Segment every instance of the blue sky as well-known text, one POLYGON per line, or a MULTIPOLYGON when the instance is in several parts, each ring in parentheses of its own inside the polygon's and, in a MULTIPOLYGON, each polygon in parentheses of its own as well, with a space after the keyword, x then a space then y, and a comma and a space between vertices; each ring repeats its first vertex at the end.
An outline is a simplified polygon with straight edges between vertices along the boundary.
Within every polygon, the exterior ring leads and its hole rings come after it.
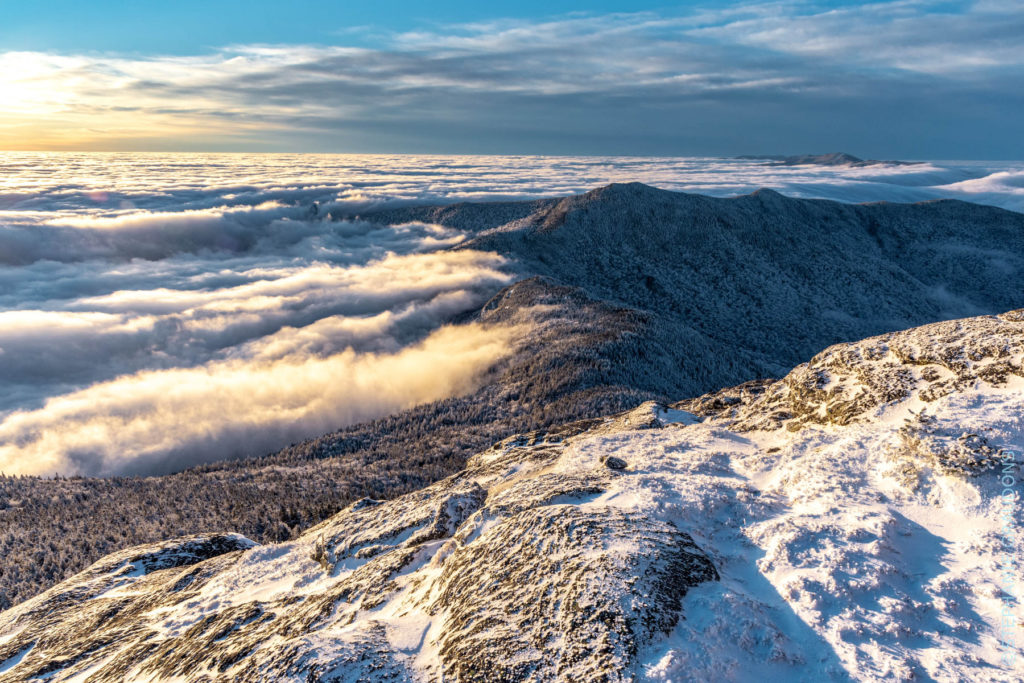
MULTIPOLYGON (((446 25, 503 19, 540 19, 582 13, 590 15, 650 11, 666 16, 683 15, 697 8, 721 8, 735 4, 720 0, 697 3, 676 3, 606 0, 583 2, 576 0, 445 0, 429 3, 418 0, 343 1, 339 0, 169 0, 161 3, 135 0, 46 0, 20 1, 0 0, 3 20, 0 24, 0 46, 9 50, 108 51, 184 55, 234 44, 259 43, 298 43, 379 45, 389 33, 446 25)), ((860 4, 854 0, 831 0, 815 4, 821 8, 860 4)))
POLYGON ((327 2, 320 0, 185 0, 158 3, 117 0, 0 2, 0 148, 56 149, 607 154, 697 154, 781 153, 843 150, 864 156, 924 158, 1023 158, 1024 142, 1020 123, 1024 94, 1024 17, 1019 0, 842 2, 783 0, 746 2, 656 3, 524 1, 462 2, 327 2))
POLYGON ((582 11, 602 13, 635 11, 639 9, 665 9, 666 5, 629 2, 567 2, 556 0, 491 0, 463 0, 431 3, 409 0, 346 1, 332 0, 170 0, 155 2, 143 0, 37 0, 17 2, 2 0, 4 22, 0 23, 0 44, 11 50, 110 50, 148 53, 187 54, 231 44, 256 43, 338 43, 371 45, 380 40, 382 33, 438 24, 472 22, 496 18, 532 18, 582 11))

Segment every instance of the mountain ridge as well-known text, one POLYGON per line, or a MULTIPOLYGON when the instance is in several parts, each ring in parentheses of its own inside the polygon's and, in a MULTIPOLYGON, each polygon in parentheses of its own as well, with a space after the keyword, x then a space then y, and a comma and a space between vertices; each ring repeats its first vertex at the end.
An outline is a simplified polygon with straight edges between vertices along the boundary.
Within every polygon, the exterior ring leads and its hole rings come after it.
POLYGON ((732 358, 743 370, 708 372, 675 392, 698 394, 738 380, 777 375, 830 344, 942 319, 1012 308, 1017 304, 1013 283, 1024 283, 1024 215, 952 200, 909 205, 889 204, 849 205, 831 201, 794 199, 768 189, 729 199, 666 191, 636 183, 615 184, 562 200, 515 222, 482 230, 460 248, 495 251, 523 264, 523 270, 583 289, 589 296, 655 314, 666 322, 664 344, 683 333, 696 339, 688 358, 705 357, 700 336, 716 348, 729 343, 732 358), (767 342, 737 339, 737 333, 769 337, 767 342))

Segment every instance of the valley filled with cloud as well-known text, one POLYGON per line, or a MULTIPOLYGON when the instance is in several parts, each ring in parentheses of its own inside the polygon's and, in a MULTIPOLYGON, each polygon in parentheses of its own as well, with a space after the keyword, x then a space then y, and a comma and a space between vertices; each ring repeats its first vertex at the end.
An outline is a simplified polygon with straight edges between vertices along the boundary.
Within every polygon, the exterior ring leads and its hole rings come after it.
POLYGON ((263 454, 310 436, 472 390, 491 366, 513 351, 523 329, 448 323, 476 308, 518 276, 517 265, 494 253, 457 249, 469 233, 428 223, 385 225, 359 220, 359 212, 414 203, 517 199, 570 194, 615 181, 638 180, 669 189, 729 196, 771 185, 788 194, 851 201, 917 201, 952 195, 1020 210, 1024 207, 1024 168, 996 162, 853 167, 773 166, 764 161, 689 158, 549 157, 420 157, 299 155, 73 154, 0 154, 0 375, 0 472, 98 475, 165 472, 204 462, 263 454))

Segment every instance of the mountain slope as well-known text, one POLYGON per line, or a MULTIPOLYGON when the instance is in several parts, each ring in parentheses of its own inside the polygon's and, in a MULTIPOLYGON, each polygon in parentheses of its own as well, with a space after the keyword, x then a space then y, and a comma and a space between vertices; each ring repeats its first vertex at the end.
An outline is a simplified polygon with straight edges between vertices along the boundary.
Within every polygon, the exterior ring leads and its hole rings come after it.
POLYGON ((1024 445, 1024 310, 942 323, 829 348, 782 379, 728 389, 668 408, 649 402, 627 413, 506 439, 471 458, 462 472, 392 501, 362 500, 290 542, 259 547, 236 535, 207 535, 133 549, 107 558, 76 577, 0 615, 0 680, 150 680, 482 680, 859 680, 1016 681, 1024 671, 1024 648, 1001 645, 999 613, 1012 597, 1000 574, 1024 561, 1004 522, 1020 523, 1019 507, 1003 505, 1001 477, 1017 470, 1024 445))
POLYGON ((511 358, 490 373, 476 392, 416 407, 388 417, 342 429, 262 457, 212 464, 161 477, 68 478, 0 477, 0 610, 12 606, 86 567, 104 555, 126 547, 214 529, 230 529, 260 541, 284 541, 362 497, 389 498, 415 490, 461 469, 469 456, 504 436, 584 417, 621 410, 669 393, 673 369, 648 348, 645 314, 596 301, 578 290, 528 278, 499 292, 476 317, 484 324, 528 325, 531 332, 511 358))

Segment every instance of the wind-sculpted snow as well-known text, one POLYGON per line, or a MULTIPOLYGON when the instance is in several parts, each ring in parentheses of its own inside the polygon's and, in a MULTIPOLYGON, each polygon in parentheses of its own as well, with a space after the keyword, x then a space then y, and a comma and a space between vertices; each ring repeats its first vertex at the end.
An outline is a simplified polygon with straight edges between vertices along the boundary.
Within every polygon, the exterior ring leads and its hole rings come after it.
POLYGON ((1024 648, 1001 635, 1003 605, 1019 606, 1019 587, 1005 582, 1003 569, 1022 566, 1024 551, 1003 530, 1021 521, 1019 501, 1002 496, 1007 467, 1018 474, 1024 442, 1024 312, 941 323, 830 348, 780 381, 752 383, 668 407, 651 402, 625 413, 506 438, 471 458, 462 472, 392 501, 362 499, 291 542, 254 547, 238 536, 203 536, 122 552, 0 616, 0 681, 47 680, 318 681, 502 681, 852 680, 1017 681, 1024 670, 1024 648))
POLYGON ((856 343, 836 345, 823 351, 778 382, 731 389, 680 403, 680 407, 702 414, 729 420, 732 428, 742 431, 784 429, 796 432, 807 424, 843 425, 875 418, 892 403, 914 398, 922 410, 945 396, 962 391, 981 381, 999 387, 1024 378, 1024 354, 1021 347, 1021 324, 1024 320, 1024 308, 996 316, 949 321, 871 338, 856 343))

